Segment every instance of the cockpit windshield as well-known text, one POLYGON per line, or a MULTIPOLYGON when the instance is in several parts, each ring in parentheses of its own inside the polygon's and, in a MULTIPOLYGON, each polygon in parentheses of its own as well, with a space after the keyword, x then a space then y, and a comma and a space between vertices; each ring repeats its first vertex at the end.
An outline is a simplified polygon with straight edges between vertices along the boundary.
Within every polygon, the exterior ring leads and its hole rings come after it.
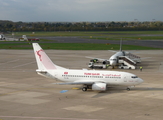
POLYGON ((112 61, 116 61, 116 59, 109 59, 112 61))
POLYGON ((139 78, 136 76, 131 76, 131 78, 139 78))

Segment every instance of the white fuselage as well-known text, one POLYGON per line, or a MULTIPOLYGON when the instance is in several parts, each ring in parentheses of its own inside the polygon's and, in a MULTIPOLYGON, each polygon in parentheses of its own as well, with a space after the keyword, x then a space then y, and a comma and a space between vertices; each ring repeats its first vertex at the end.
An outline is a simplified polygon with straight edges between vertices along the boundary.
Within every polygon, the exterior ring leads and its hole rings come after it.
MULTIPOLYGON (((85 86, 81 89, 84 91, 88 91, 86 90, 91 87, 92 90, 96 90, 105 91, 107 86, 112 86, 116 85, 121 86, 128 86, 127 90, 128 88, 129 90, 129 86, 134 86, 139 84, 143 82, 143 80, 135 75, 130 73, 125 72, 111 71, 105 71, 87 70, 80 70, 70 69, 64 68, 53 63, 51 60, 44 51, 39 45, 38 43, 33 43, 34 52, 36 59, 36 63, 37 61, 38 68, 36 71, 38 74, 43 76, 55 79, 66 82, 61 84, 78 84, 85 86)), ((122 55, 120 54, 124 52, 118 52, 114 55, 116 56, 120 56, 122 55)))
POLYGON ((101 82, 105 83, 110 86, 114 85, 127 86, 132 86, 137 85, 143 82, 143 80, 135 75, 130 73, 124 72, 111 71, 107 71, 85 70, 72 70, 66 69, 64 70, 52 70, 47 72, 49 73, 45 74, 43 74, 47 77, 51 77, 49 78, 57 79, 61 81, 68 82, 85 82, 89 81, 96 82, 101 82))
POLYGON ((110 57, 109 61, 111 66, 113 66, 117 65, 118 57, 121 56, 125 56, 123 51, 120 51, 116 53, 110 57))

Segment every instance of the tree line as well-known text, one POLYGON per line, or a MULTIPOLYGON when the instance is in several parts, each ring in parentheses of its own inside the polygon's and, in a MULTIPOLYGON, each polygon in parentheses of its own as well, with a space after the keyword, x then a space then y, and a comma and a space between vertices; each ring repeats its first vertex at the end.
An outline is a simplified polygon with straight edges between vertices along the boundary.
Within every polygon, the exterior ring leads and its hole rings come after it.
POLYGON ((141 22, 137 21, 129 22, 113 22, 115 21, 109 22, 24 22, 18 21, 20 22, 15 22, 4 20, 0 20, 0 32, 8 32, 33 31, 134 31, 143 30, 141 31, 163 30, 163 22, 161 21, 149 21, 141 22))

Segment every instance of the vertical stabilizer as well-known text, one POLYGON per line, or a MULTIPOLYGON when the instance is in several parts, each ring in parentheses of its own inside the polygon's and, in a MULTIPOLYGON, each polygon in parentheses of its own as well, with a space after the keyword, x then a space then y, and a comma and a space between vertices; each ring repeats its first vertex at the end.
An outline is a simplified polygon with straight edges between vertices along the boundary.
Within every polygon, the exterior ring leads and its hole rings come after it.
POLYGON ((122 51, 122 39, 121 37, 120 44, 120 51, 122 51))
POLYGON ((34 52, 36 59, 37 65, 39 70, 51 70, 62 69, 66 69, 61 67, 60 67, 54 64, 44 51, 39 45, 38 43, 34 43, 32 44, 33 46, 34 52))

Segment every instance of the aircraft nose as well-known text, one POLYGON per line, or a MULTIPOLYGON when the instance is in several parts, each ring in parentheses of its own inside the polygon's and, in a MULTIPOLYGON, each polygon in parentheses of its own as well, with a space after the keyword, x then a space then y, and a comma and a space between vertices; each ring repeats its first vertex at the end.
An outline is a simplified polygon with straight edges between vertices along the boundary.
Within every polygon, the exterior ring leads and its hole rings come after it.
POLYGON ((111 66, 116 65, 116 62, 112 61, 110 61, 110 65, 113 65, 111 66))
POLYGON ((139 78, 139 83, 143 83, 145 81, 143 79, 139 78))

